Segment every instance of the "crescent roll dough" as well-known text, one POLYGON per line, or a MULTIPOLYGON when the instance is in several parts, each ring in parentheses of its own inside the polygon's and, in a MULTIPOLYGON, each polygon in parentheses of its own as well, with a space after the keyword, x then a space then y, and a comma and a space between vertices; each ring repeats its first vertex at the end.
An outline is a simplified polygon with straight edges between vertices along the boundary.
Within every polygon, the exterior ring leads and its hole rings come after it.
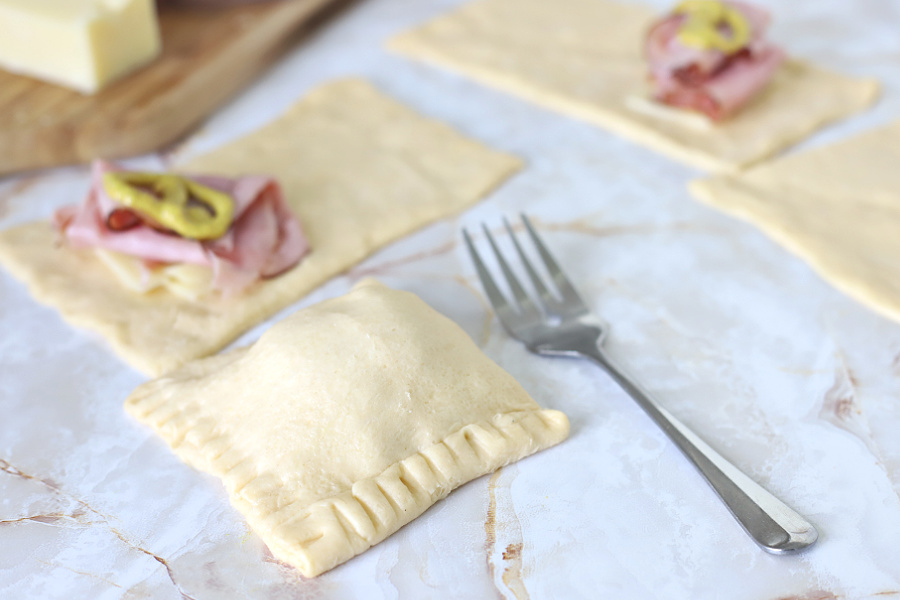
POLYGON ((414 296, 367 279, 347 295, 303 309, 274 326, 251 346, 194 362, 169 375, 138 387, 126 401, 126 411, 154 429, 187 464, 221 478, 233 503, 275 555, 310 577, 329 570, 388 537, 462 484, 566 439, 570 425, 564 413, 541 409, 511 376, 486 357, 459 327, 414 296))
POLYGON ((798 142, 825 125, 863 110, 876 99, 879 87, 876 81, 845 77, 793 59, 783 66, 763 93, 732 118, 716 126, 695 114, 663 108, 642 99, 647 95, 647 67, 642 48, 646 32, 657 15, 651 7, 600 0, 475 0, 390 41, 389 47, 408 56, 457 70, 482 82, 597 125, 690 164, 704 169, 734 171, 769 157, 798 142))
POLYGON ((161 290, 144 294, 127 289, 92 251, 58 247, 49 222, 30 223, 0 232, 0 264, 26 283, 35 299, 56 308, 68 322, 102 334, 121 358, 148 374, 157 375, 199 357, 216 352, 244 332, 386 244, 433 221, 455 213, 478 201, 520 167, 519 159, 492 150, 441 123, 419 115, 360 80, 343 80, 316 88, 281 117, 261 129, 178 167, 185 172, 230 175, 257 173, 272 175, 282 184, 288 203, 299 217, 313 250, 299 265, 281 276, 262 282, 241 295, 226 299, 216 296, 196 302, 161 290))
POLYGON ((832 285, 886 317, 900 322, 900 165, 900 120, 835 143, 788 156, 732 177, 721 176, 692 182, 690 189, 697 198, 709 205, 755 224, 772 238, 803 259, 832 285))

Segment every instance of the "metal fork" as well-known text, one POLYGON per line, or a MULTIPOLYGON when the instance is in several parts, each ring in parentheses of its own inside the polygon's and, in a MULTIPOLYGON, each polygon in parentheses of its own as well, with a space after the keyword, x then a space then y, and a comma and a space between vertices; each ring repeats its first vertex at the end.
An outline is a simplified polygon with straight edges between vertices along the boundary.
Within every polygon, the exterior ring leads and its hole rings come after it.
POLYGON ((515 301, 508 301, 495 282, 476 249, 468 232, 463 228, 464 238, 478 275, 492 305, 505 329, 525 344, 529 351, 540 355, 581 357, 591 360, 603 368, 647 413, 703 475, 747 533, 766 551, 776 554, 793 552, 813 545, 819 536, 815 527, 800 515, 755 482, 714 450, 657 402, 613 362, 602 347, 607 328, 589 309, 536 233, 528 218, 523 213, 522 221, 550 276, 558 296, 551 292, 526 255, 508 221, 504 218, 505 227, 540 301, 536 303, 519 282, 486 226, 482 227, 515 301))

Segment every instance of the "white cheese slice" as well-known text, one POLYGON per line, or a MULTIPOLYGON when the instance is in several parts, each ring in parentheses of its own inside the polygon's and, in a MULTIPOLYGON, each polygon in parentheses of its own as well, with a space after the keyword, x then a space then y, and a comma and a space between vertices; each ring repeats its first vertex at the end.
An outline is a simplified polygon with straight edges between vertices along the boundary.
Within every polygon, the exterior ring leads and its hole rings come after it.
POLYGON ((151 268, 142 267, 141 260, 135 257, 100 248, 94 248, 96 255, 112 272, 125 287, 133 291, 144 294, 162 288, 182 298, 193 301, 212 292, 213 273, 211 268, 198 265, 186 264, 167 265, 151 268))
POLYGON ((161 46, 158 24, 153 0, 0 0, 0 68, 56 83, 87 93, 93 93, 111 81, 147 63, 159 54, 161 46))
POLYGON ((708 132, 714 130, 715 124, 710 118, 703 114, 666 105, 644 95, 633 94, 626 97, 625 102, 626 107, 634 112, 653 117, 699 131, 704 131, 708 132))

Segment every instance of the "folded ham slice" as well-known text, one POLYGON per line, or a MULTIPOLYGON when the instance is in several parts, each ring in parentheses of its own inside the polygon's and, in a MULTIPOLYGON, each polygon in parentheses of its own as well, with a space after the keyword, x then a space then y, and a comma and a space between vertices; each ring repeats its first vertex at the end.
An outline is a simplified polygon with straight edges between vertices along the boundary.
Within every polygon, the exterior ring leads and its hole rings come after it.
POLYGON ((228 231, 219 239, 203 241, 188 239, 160 229, 107 195, 102 184, 103 174, 123 170, 110 163, 97 160, 92 167, 92 185, 83 204, 63 207, 54 214, 53 223, 71 246, 82 248, 102 248, 141 259, 145 268, 171 264, 191 264, 207 266, 214 270, 213 287, 228 295, 241 291, 260 278, 274 277, 297 264, 310 249, 299 221, 286 204, 280 186, 273 178, 262 176, 246 176, 233 179, 219 176, 189 176, 195 181, 230 195, 234 202, 234 219, 228 231))
POLYGON ((784 51, 763 38, 771 17, 766 11, 742 2, 727 1, 722 3, 742 13, 750 28, 749 42, 743 47, 728 54, 716 49, 701 49, 686 45, 679 40, 679 32, 687 17, 683 14, 671 14, 652 26, 646 38, 645 50, 649 65, 654 98, 658 101, 677 107, 698 111, 717 121, 724 119, 736 112, 766 86, 786 57, 784 51))

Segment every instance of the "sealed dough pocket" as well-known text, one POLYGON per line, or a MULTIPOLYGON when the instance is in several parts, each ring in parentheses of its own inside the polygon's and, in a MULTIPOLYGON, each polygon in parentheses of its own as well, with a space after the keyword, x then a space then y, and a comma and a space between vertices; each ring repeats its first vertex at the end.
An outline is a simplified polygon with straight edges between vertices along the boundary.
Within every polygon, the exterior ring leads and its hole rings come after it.
POLYGON ((389 536, 460 485, 566 439, 570 427, 564 413, 542 409, 512 377, 483 354, 462 329, 411 293, 393 290, 367 279, 346 295, 303 309, 272 327, 254 345, 191 363, 176 372, 138 387, 126 401, 126 411, 155 430, 187 464, 222 478, 232 502, 277 558, 297 567, 306 576, 315 576, 342 563, 389 536))

